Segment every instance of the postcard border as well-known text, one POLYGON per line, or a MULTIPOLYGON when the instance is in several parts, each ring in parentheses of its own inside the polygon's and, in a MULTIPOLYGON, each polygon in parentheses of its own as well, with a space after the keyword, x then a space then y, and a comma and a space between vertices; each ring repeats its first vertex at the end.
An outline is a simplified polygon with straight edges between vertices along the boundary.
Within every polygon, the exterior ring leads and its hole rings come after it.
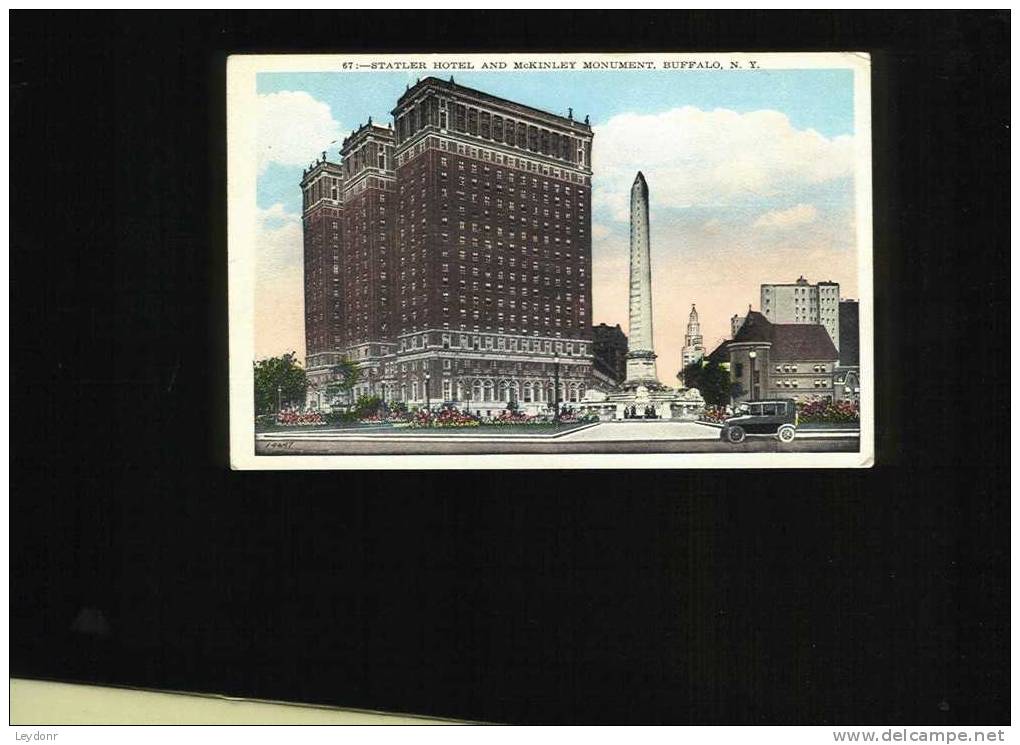
MULTIPOLYGON (((440 54, 422 53, 347 55, 340 54, 232 55, 227 58, 227 156, 230 463, 233 470, 462 469, 597 469, 866 468, 875 465, 875 432, 872 174, 871 56, 864 52, 777 53, 657 53, 490 54, 440 54), (854 74, 855 209, 857 238, 861 388, 860 450, 852 452, 822 453, 706 453, 592 454, 388 455, 256 455, 251 362, 254 358, 256 154, 254 118, 246 114, 256 105, 256 75, 260 72, 306 72, 339 71, 338 62, 356 60, 363 63, 413 57, 426 60, 476 61, 513 59, 538 61, 646 59, 653 55, 656 59, 753 60, 765 69, 850 69, 854 74)), ((354 71, 350 74, 373 74, 369 71, 354 71)))

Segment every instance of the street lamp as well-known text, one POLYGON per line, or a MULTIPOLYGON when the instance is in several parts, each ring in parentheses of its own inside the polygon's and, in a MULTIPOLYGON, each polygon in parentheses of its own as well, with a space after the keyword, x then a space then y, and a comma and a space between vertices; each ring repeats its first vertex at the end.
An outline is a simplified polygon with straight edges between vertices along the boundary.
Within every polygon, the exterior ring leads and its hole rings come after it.
POLYGON ((755 361, 758 353, 753 349, 749 351, 750 365, 749 389, 751 396, 751 400, 756 400, 758 397, 756 393, 754 384, 755 382, 755 361))
POLYGON ((431 425, 430 396, 429 385, 430 377, 430 373, 426 372, 424 376, 424 382, 426 405, 426 410, 428 418, 429 424, 431 425))
POLYGON ((557 426, 560 421, 560 392, 559 371, 560 361, 557 354, 554 358, 554 404, 555 406, 554 421, 557 426))
POLYGON ((277 390, 278 394, 278 410, 277 408, 278 415, 282 410, 282 386, 278 386, 277 390))

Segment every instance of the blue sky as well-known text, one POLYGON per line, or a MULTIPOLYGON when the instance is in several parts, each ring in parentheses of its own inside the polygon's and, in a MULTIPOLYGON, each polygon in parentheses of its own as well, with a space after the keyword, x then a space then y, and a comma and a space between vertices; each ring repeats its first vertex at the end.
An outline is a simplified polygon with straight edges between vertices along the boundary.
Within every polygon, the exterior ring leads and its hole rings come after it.
MULTIPOLYGON (((852 72, 848 70, 673 71, 615 71, 611 74, 595 71, 454 72, 455 82, 564 116, 571 106, 577 119, 589 115, 596 126, 623 112, 654 113, 682 106, 692 106, 703 110, 730 109, 740 113, 768 109, 784 112, 796 129, 812 129, 827 137, 853 134, 852 72)), ((376 122, 390 121, 389 112, 407 85, 414 85, 418 73, 320 73, 262 73, 257 76, 257 93, 266 94, 284 91, 303 91, 328 105, 336 118, 349 132, 372 116, 376 122)), ((301 208, 298 184, 301 169, 272 164, 259 182, 258 203, 264 209, 279 201, 292 211, 301 208)), ((328 157, 335 160, 339 143, 328 157)), ((319 156, 317 152, 309 152, 309 161, 319 156)), ((450 74, 439 73, 445 80, 450 74)))
MULTIPOLYGON (((757 304, 760 283, 794 281, 799 275, 841 282, 844 297, 856 297, 857 260, 853 187, 855 171, 853 72, 843 69, 806 70, 453 72, 457 83, 565 116, 571 106, 576 119, 589 115, 594 129, 592 221, 594 322, 627 325, 628 194, 636 170, 643 170, 650 187, 655 343, 660 359, 660 380, 669 381, 674 376, 690 304, 697 304, 708 352, 728 333, 730 316, 757 304)), ((396 100, 420 73, 260 73, 257 78, 259 143, 259 265, 257 293, 262 293, 264 317, 256 319, 256 346, 260 356, 303 349, 299 180, 303 169, 325 149, 334 161, 342 139, 370 116, 384 124, 396 100)))

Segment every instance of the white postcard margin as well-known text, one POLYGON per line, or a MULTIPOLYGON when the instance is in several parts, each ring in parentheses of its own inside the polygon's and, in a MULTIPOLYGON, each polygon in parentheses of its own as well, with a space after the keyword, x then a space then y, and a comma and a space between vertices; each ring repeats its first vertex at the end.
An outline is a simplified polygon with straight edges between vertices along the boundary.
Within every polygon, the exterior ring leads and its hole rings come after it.
POLYGON ((872 183, 870 54, 859 52, 787 53, 653 53, 491 54, 441 54, 419 53, 364 55, 231 55, 227 61, 227 146, 230 465, 233 470, 436 469, 516 469, 857 468, 874 466, 874 349, 872 183), (746 67, 752 60, 760 69, 848 69, 854 73, 855 208, 858 262, 861 410, 859 451, 822 453, 729 453, 385 455, 255 455, 253 362, 255 358, 254 334, 257 185, 257 154, 256 150, 257 74, 265 72, 346 72, 350 74, 372 74, 373 70, 357 66, 411 59, 425 63, 422 75, 448 73, 450 68, 437 69, 438 63, 473 63, 476 68, 493 61, 581 64, 585 61, 650 61, 660 66, 668 62, 690 62, 702 65, 718 63, 721 76, 733 61, 746 67), (354 63, 352 69, 343 70, 343 62, 354 63))

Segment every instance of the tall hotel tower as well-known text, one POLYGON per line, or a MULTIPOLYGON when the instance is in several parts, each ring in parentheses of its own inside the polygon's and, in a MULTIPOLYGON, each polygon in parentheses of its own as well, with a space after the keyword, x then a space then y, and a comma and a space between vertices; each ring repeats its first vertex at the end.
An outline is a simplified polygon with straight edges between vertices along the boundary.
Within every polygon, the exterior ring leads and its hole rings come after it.
MULTIPOLYGON (((591 281, 591 167, 592 131, 588 123, 555 115, 429 76, 407 90, 394 107, 392 126, 364 125, 344 142, 339 295, 340 342, 331 350, 358 363, 364 375, 355 392, 416 405, 446 403, 494 414, 512 400, 525 410, 540 411, 557 399, 553 381, 560 380, 559 401, 580 401, 592 376, 591 281)), ((309 353, 310 405, 323 404, 322 389, 312 372, 313 360, 309 353)), ((314 278, 306 255, 306 288, 314 278)))
POLYGON ((342 359, 345 342, 343 323, 341 263, 343 246, 344 213, 343 200, 343 175, 339 166, 326 161, 326 152, 321 159, 305 170, 301 184, 303 196, 303 235, 306 365, 313 385, 324 380, 328 370, 342 359))

